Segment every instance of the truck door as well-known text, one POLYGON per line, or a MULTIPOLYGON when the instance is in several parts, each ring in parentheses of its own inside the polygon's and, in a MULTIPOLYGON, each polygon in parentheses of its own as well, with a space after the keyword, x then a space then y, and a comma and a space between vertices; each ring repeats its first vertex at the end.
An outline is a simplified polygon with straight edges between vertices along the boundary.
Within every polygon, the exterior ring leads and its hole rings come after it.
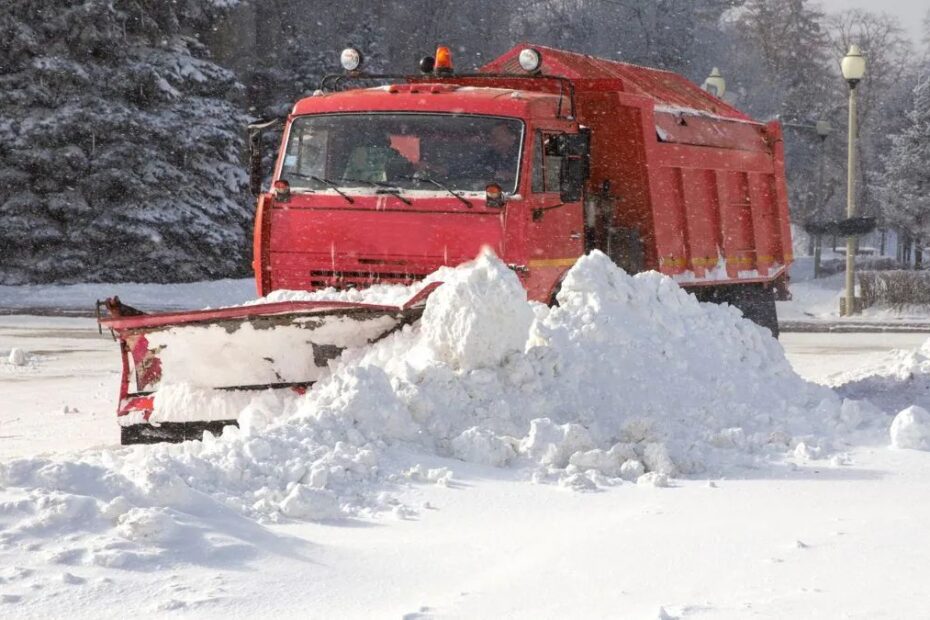
POLYGON ((552 130, 540 129, 534 132, 531 189, 532 196, 527 250, 530 275, 528 286, 531 298, 548 302, 553 289, 563 274, 584 252, 583 183, 577 183, 577 162, 569 158, 577 157, 565 137, 574 135, 552 130))

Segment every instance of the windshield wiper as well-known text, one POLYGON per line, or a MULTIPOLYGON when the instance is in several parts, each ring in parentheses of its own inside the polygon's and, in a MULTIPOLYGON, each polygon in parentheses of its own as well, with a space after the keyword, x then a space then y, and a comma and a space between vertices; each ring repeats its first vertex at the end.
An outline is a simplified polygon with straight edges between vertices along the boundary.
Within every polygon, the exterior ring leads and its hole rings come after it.
MULTIPOLYGON (((411 201, 401 195, 401 189, 393 186, 391 184, 381 181, 376 181, 365 179, 343 177, 340 181, 352 183, 363 183, 373 187, 379 187, 375 194, 389 194, 395 196, 407 205, 412 205, 411 201)), ((325 179, 319 179, 325 182, 325 179)))
POLYGON ((401 190, 400 188, 382 185, 378 184, 382 187, 376 191, 376 194, 387 194, 395 196, 403 202, 408 205, 414 204, 408 199, 401 194, 401 190))
POLYGON ((307 175, 307 177, 313 180, 324 184, 328 186, 344 198, 351 204, 354 204, 355 201, 347 194, 340 189, 337 183, 329 179, 312 175, 307 175))
POLYGON ((378 194, 389 194, 395 196, 407 205, 412 205, 411 201, 401 195, 401 189, 393 186, 391 184, 381 181, 375 181, 366 179, 352 178, 343 178, 342 181, 364 183, 370 186, 381 188, 375 192, 378 194))
POLYGON ((343 178, 342 181, 357 183, 364 183, 370 186, 381 188, 374 193, 379 194, 387 194, 395 196, 407 205, 412 205, 412 202, 406 198, 401 193, 401 189, 386 182, 355 178, 343 178))
POLYGON ((296 172, 286 172, 283 176, 300 178, 314 181, 328 186, 332 188, 350 204, 354 204, 354 200, 348 195, 341 191, 338 186, 334 181, 314 175, 309 175, 296 172))
POLYGON ((462 196, 458 194, 446 185, 428 176, 412 175, 414 176, 401 176, 397 178, 426 182, 446 191, 467 206, 467 207, 472 208, 473 206, 471 202, 462 196))

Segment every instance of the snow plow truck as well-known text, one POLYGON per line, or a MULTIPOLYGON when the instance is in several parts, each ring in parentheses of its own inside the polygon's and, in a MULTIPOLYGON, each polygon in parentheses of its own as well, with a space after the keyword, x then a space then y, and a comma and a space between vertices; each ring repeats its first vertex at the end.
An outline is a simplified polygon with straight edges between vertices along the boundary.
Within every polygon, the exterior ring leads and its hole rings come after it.
MULTIPOLYGON (((274 122, 250 125, 252 191, 257 195, 254 234, 254 276, 259 297, 277 290, 361 289, 377 284, 413 284, 444 265, 454 266, 473 259, 487 245, 517 274, 531 300, 554 304, 562 277, 579 257, 597 248, 629 273, 657 269, 704 301, 728 302, 777 336, 776 296, 787 295, 787 270, 792 260, 782 135, 778 122, 760 123, 677 74, 524 43, 474 72, 456 73, 449 48, 441 47, 409 75, 370 74, 363 71, 361 53, 349 47, 340 56, 345 73, 327 76, 316 93, 298 101, 282 124, 283 137, 268 187, 263 187, 260 137, 274 122)), ((209 394, 276 389, 303 391, 311 386, 346 347, 364 346, 419 318, 435 283, 401 306, 315 301, 269 303, 167 314, 146 314, 111 297, 105 303, 109 316, 98 319, 119 341, 123 363, 118 412, 123 444, 191 439, 236 423, 236 408, 208 406, 209 394), (169 405, 174 398, 192 410, 178 417, 169 405), (195 396, 166 389, 176 383, 194 387, 195 396)))

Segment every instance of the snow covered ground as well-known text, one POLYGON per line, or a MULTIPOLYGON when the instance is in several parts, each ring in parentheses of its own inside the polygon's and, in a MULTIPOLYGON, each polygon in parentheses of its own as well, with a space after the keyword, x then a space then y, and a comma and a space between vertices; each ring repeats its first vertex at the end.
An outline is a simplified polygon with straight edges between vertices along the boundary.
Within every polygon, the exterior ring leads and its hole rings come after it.
POLYGON ((891 325, 913 325, 930 330, 930 308, 917 306, 901 309, 882 307, 872 307, 864 309, 860 314, 850 317, 839 317, 840 298, 845 294, 845 273, 840 273, 817 279, 813 279, 813 259, 809 257, 798 257, 792 265, 790 288, 792 300, 783 302, 777 302, 777 309, 780 322, 802 323, 811 325, 824 324, 846 324, 853 323, 866 326, 891 325))
MULTIPOLYGON (((782 348, 725 311, 691 306, 658 281, 611 276, 594 263, 568 286, 562 311, 528 316, 516 305, 504 317, 511 327, 533 321, 539 352, 516 358, 506 334, 473 330, 495 318, 455 309, 471 295, 499 296, 508 286, 492 268, 465 278, 438 302, 427 334, 404 333, 377 352, 351 360, 289 426, 270 424, 267 433, 219 439, 198 450, 186 446, 119 448, 113 413, 119 367, 116 345, 87 319, 16 316, 0 317, 0 360, 0 385, 0 614, 10 617, 100 617, 169 615, 207 617, 355 617, 886 618, 919 617, 930 605, 922 577, 930 557, 930 452, 889 447, 892 415, 910 404, 930 408, 930 353, 920 348, 927 334, 785 334, 780 342, 795 372, 834 389, 806 385, 778 363, 782 348), (672 476, 666 489, 654 475, 634 482, 610 475, 610 438, 622 431, 624 400, 661 406, 652 415, 667 454, 680 466, 704 464, 704 471, 672 476), (344 477, 284 488, 279 511, 253 493, 276 481, 254 482, 292 464, 303 445, 307 463, 339 465, 344 477), (597 352, 623 350, 605 370, 570 356, 581 345, 597 352), (327 433, 345 433, 339 411, 366 437, 346 435, 341 449, 327 448, 327 433), (690 388, 697 402, 730 403, 731 412, 669 405, 686 397, 690 388), (597 453, 564 428, 585 421, 597 453), (760 433, 785 425, 796 437, 774 444, 760 433), (531 417, 552 419, 521 438, 531 417), (782 422, 783 410, 811 403, 782 422), (625 392, 615 400, 603 383, 625 392), (476 433, 460 433, 462 424, 475 424, 476 433), (705 438, 700 430, 731 429, 705 438), (877 406, 843 404, 866 398, 877 406), (419 422, 408 429, 404 414, 419 422), (585 411, 595 401, 604 411, 585 411)), ((645 459, 650 470, 663 474, 663 461, 645 459)), ((650 444, 632 443, 634 460, 650 444)), ((254 410, 250 418, 258 427, 268 423, 254 410)))

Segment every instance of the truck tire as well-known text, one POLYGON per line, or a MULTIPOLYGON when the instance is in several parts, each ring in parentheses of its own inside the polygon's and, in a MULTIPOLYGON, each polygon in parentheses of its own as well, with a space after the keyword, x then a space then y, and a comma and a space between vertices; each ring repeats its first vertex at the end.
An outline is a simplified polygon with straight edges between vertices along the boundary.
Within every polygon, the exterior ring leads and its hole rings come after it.
POLYGON ((775 300, 775 292, 771 285, 759 284, 748 284, 714 287, 696 287, 690 290, 701 302, 727 303, 739 309, 743 313, 744 317, 769 330, 776 339, 779 335, 779 330, 775 300))
POLYGON ((744 287, 742 305, 736 304, 743 312, 744 316, 759 325, 769 329, 774 337, 778 338, 780 333, 775 302, 775 290, 769 285, 752 285, 744 287))

